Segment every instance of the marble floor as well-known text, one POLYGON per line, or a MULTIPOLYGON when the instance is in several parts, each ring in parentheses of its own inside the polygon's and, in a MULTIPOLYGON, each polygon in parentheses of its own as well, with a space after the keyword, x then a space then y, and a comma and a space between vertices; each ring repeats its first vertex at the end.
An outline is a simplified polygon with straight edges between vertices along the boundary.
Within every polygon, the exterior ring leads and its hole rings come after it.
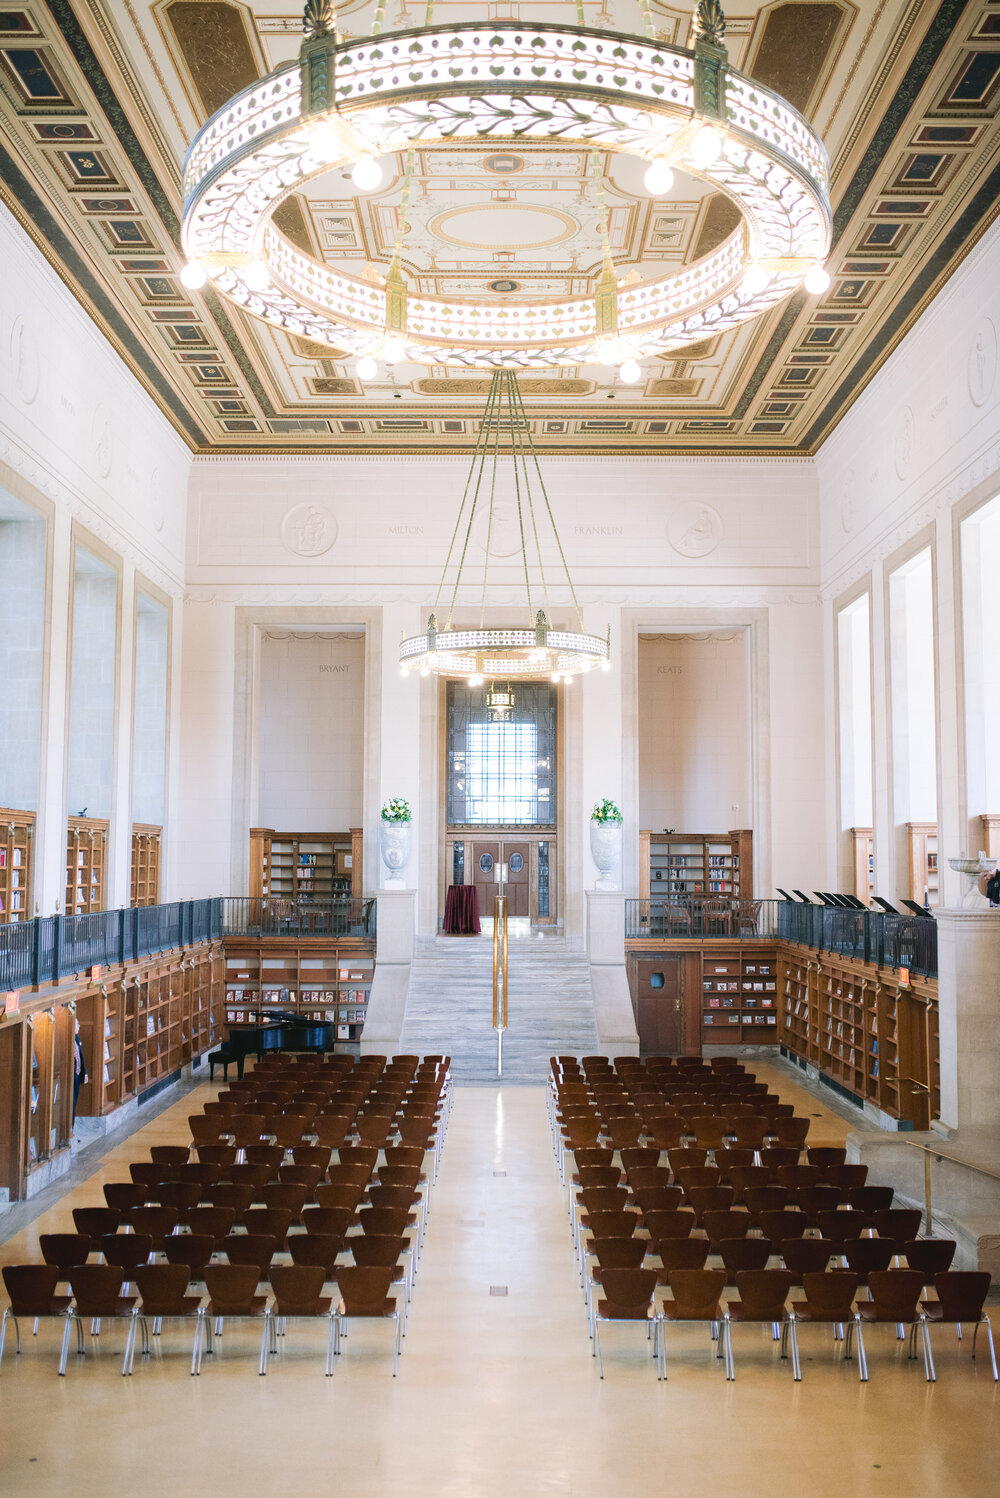
MULTIPOLYGON (((0 1492, 23 1498, 94 1498, 137 1490, 149 1498, 236 1493, 312 1498, 340 1492, 366 1498, 539 1498, 543 1495, 647 1498, 693 1489, 767 1496, 784 1489, 813 1498, 871 1495, 881 1498, 985 1498, 996 1493, 1000 1454, 1000 1396, 982 1356, 976 1364, 945 1330, 935 1336, 938 1382, 927 1386, 921 1365, 902 1361, 890 1327, 869 1336, 871 1382, 860 1387, 853 1365, 841 1365, 826 1330, 802 1331, 803 1382, 795 1386, 762 1327, 737 1330, 735 1383, 727 1385, 700 1326, 681 1330, 672 1342, 668 1382, 659 1385, 636 1327, 611 1328, 603 1340, 606 1378, 600 1383, 591 1353, 564 1205, 552 1152, 542 1086, 458 1087, 397 1379, 393 1381, 386 1328, 355 1325, 333 1378, 323 1378, 323 1330, 294 1326, 265 1380, 257 1375, 257 1333, 228 1329, 221 1354, 191 1379, 189 1334, 167 1326, 161 1347, 127 1379, 120 1377, 121 1330, 106 1327, 100 1348, 57 1377, 58 1332, 47 1325, 16 1360, 9 1342, 0 1371, 0 1492)), ((101 1182, 125 1177, 128 1163, 154 1143, 181 1141, 192 1104, 217 1092, 205 1082, 106 1153, 90 1176, 69 1178, 66 1193, 0 1245, 3 1263, 36 1257, 38 1232, 71 1229, 71 1207, 101 1201, 101 1182)), ((779 1067, 757 1070, 812 1119, 816 1143, 842 1140, 848 1124, 779 1067)))

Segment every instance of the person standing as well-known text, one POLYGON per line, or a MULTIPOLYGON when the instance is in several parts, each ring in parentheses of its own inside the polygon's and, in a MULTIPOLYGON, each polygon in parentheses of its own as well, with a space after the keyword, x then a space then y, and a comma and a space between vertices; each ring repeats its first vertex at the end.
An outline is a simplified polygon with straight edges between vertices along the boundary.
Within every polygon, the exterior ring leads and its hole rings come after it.
POLYGON ((75 1023, 74 1048, 73 1108, 72 1119, 74 1126, 75 1124, 78 1097, 81 1086, 89 1080, 84 1055, 81 1037, 79 1019, 75 1023))

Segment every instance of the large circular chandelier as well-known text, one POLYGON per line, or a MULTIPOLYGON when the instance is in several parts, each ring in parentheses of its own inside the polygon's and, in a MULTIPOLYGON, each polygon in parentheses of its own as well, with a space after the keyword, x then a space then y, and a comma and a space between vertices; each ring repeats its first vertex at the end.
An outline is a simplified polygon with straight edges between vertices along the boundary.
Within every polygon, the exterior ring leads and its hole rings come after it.
POLYGON ((587 27, 507 22, 437 26, 339 42, 331 0, 308 0, 300 57, 234 96, 199 132, 185 160, 182 238, 187 285, 213 284, 220 293, 276 328, 361 355, 370 374, 373 356, 439 366, 520 368, 634 361, 664 353, 759 316, 801 286, 815 293, 829 285, 823 266, 832 239, 827 157, 822 143, 799 113, 780 96, 730 67, 724 45, 725 21, 718 0, 699 0, 694 49, 587 27), (553 142, 635 155, 648 161, 647 187, 658 195, 675 166, 735 201, 743 222, 716 250, 680 270, 626 288, 617 286, 609 260, 593 297, 492 305, 409 294, 395 264, 384 284, 344 273, 302 252, 275 228, 271 216, 284 198, 323 173, 352 164, 359 186, 378 185, 380 155, 448 142, 513 140, 534 144, 553 142))
POLYGON ((587 633, 547 494, 514 371, 494 371, 453 534, 425 632, 402 640, 399 657, 402 674, 436 675, 467 679, 471 685, 493 682, 488 703, 494 713, 508 713, 513 707, 512 680, 568 681, 595 668, 610 669, 610 637, 587 633), (490 560, 501 504, 505 499, 502 460, 511 459, 510 477, 515 517, 515 542, 509 549, 523 578, 527 616, 524 627, 499 627, 486 624, 490 560), (479 626, 457 628, 453 621, 464 581, 475 581, 471 557, 477 533, 483 544, 479 626), (545 551, 556 558, 579 626, 575 631, 551 628, 552 603, 545 563, 545 551))

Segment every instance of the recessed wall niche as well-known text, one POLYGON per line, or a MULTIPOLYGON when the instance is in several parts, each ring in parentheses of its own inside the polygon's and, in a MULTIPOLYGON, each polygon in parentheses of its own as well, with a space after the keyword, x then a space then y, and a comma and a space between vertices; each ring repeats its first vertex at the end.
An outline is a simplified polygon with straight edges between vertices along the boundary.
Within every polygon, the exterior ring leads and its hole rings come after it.
POLYGON ((740 628, 642 635, 638 636, 639 826, 660 832, 669 827, 682 832, 710 833, 751 826, 751 758, 749 664, 749 630, 740 628))
POLYGON ((68 746, 67 805, 69 816, 109 819, 111 810, 118 618, 118 575, 114 568, 81 546, 76 546, 74 555, 70 711, 68 746))
POLYGON ((140 590, 136 598, 135 674, 132 779, 132 822, 162 826, 164 820, 166 753, 169 613, 165 605, 140 590))
POLYGON ((258 802, 256 824, 289 831, 344 831, 363 822, 365 636, 363 630, 287 631, 274 628, 260 632, 257 715, 258 802))

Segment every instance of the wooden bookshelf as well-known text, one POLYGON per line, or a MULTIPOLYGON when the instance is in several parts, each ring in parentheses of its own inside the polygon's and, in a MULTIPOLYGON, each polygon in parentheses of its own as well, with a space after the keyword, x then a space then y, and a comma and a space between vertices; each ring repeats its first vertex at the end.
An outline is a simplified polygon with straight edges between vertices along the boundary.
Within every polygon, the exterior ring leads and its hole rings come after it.
POLYGON ((252 898, 289 899, 302 903, 328 904, 340 898, 361 896, 363 892, 362 857, 363 850, 362 829, 355 828, 343 833, 285 833, 266 828, 250 828, 250 894, 252 898))
POLYGON ((909 876, 909 898, 920 905, 926 904, 932 907, 937 906, 939 899, 939 884, 937 827, 936 823, 923 823, 907 822, 907 837, 909 876))
POLYGON ((639 873, 640 899, 663 899, 667 903, 691 897, 727 896, 747 900, 752 899, 752 831, 747 828, 720 834, 657 833, 642 829, 639 834, 639 873))
MULTIPOLYGON (((979 817, 980 829, 980 840, 976 851, 983 850, 994 863, 1000 863, 1000 815, 983 814, 979 817)), ((0 811, 0 818, 6 815, 0 811)))
POLYGON ((19 921, 31 918, 31 872, 35 817, 34 813, 0 807, 0 924, 19 921))
POLYGON ((759 950, 734 941, 725 947, 702 949, 702 1044, 776 1044, 778 1037, 777 953, 775 948, 759 950))
POLYGON ((355 1044, 361 1039, 374 970, 374 956, 370 943, 231 940, 225 943, 226 1025, 236 1028, 258 1024, 272 1012, 332 1021, 335 1025, 338 1044, 355 1044))
POLYGON ((874 860, 872 827, 851 827, 850 832, 852 844, 853 894, 869 906, 874 892, 874 860))
POLYGON ((893 1117, 911 1122, 915 1128, 927 1128, 939 1109, 937 986, 933 980, 917 980, 904 989, 892 977, 862 962, 822 952, 806 960, 797 948, 780 946, 778 963, 779 1011, 779 1042, 788 1052, 811 1065, 840 1088, 893 1117))
POLYGON ((67 843, 65 915, 76 915, 102 910, 104 906, 106 856, 109 827, 107 820, 71 816, 68 823, 67 843))
POLYGON ((148 824, 133 823, 132 827, 131 850, 131 880, 130 903, 133 907, 153 906, 159 903, 159 873, 162 827, 148 824))

